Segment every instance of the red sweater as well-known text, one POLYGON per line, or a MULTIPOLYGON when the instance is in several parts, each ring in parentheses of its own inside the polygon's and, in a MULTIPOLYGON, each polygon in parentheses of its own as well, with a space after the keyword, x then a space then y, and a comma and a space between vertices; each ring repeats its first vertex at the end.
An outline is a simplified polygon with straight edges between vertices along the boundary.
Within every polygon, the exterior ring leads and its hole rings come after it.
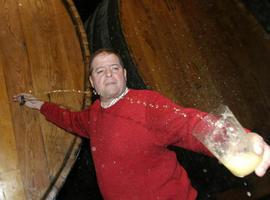
POLYGON ((90 138, 92 153, 96 171, 99 186, 102 194, 105 200, 194 200, 197 194, 196 190, 192 187, 186 172, 178 162, 175 153, 167 149, 167 145, 174 145, 202 153, 210 154, 191 134, 192 128, 199 119, 196 115, 205 115, 196 109, 183 108, 173 103, 169 100, 156 92, 145 90, 130 90, 126 96, 114 105, 106 109, 102 108, 98 99, 94 104, 84 111, 76 112, 71 112, 56 105, 51 103, 45 103, 40 110, 45 115, 46 119, 67 130, 83 137, 90 138))

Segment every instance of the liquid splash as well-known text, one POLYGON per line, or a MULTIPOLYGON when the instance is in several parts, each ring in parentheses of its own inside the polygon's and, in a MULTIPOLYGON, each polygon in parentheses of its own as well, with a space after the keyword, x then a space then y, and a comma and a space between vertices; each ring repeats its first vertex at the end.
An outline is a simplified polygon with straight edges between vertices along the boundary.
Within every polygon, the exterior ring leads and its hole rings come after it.
POLYGON ((25 99, 25 95, 23 94, 29 94, 33 95, 33 98, 37 100, 44 101, 44 100, 47 96, 47 101, 51 102, 52 96, 52 95, 59 94, 63 95, 64 94, 82 95, 85 95, 85 97, 89 97, 89 99, 90 99, 92 92, 89 90, 85 90, 67 89, 56 89, 54 90, 53 90, 42 92, 35 93, 31 90, 26 91, 28 92, 23 92, 21 96, 19 96, 19 100, 20 105, 24 105, 26 101, 25 99))
MULTIPOLYGON (((38 96, 44 95, 48 95, 60 93, 68 93, 81 94, 90 95, 91 93, 90 91, 86 90, 87 91, 82 90, 70 89, 57 89, 55 90, 47 91, 40 93, 35 94, 38 96)), ((32 94, 32 92, 33 91, 29 90, 29 93, 32 94)))

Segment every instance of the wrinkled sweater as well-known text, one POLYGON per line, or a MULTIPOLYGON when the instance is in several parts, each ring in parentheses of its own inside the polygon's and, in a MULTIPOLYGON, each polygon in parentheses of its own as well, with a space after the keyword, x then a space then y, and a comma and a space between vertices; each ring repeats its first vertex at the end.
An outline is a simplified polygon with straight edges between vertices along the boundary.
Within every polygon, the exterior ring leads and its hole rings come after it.
POLYGON ((134 90, 130 89, 126 96, 110 107, 105 109, 101 107, 100 100, 96 100, 88 109, 78 112, 73 112, 48 102, 44 103, 40 110, 47 120, 52 122, 68 131, 90 139, 92 153, 99 187, 105 200, 194 200, 197 194, 196 190, 192 187, 186 172, 177 160, 175 153, 167 149, 167 145, 173 145, 185 148, 194 151, 210 154, 192 135, 192 129, 197 122, 204 113, 194 109, 180 107, 168 99, 155 92, 147 90, 134 90))

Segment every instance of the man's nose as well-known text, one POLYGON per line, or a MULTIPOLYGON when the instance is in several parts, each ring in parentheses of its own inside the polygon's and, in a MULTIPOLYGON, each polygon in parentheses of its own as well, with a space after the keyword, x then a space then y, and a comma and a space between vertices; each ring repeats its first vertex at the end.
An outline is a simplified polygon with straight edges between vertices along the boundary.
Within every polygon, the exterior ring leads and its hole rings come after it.
POLYGON ((106 69, 106 75, 107 77, 111 77, 112 75, 112 70, 110 69, 106 69))

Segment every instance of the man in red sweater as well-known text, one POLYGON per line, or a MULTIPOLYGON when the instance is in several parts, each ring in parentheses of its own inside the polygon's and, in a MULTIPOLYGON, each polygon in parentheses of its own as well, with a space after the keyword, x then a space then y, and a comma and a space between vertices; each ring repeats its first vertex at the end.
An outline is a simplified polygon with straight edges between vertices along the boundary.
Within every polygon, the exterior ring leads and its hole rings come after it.
MULTIPOLYGON (((201 118, 206 114, 195 109, 180 107, 158 93, 147 90, 135 90, 126 88, 126 71, 123 66, 120 56, 112 50, 103 50, 96 52, 92 57, 89 81, 100 98, 93 103, 88 109, 78 112, 73 112, 62 108, 54 104, 37 100, 36 98, 29 94, 20 94, 14 97, 15 102, 23 95, 26 106, 31 108, 38 109, 48 120, 69 131, 90 139, 91 143, 91 148, 99 186, 104 199, 109 200, 195 200, 197 195, 196 190, 192 187, 186 172, 178 162, 175 153, 167 149, 167 145, 173 145, 209 155, 210 154, 206 148, 192 136, 192 129, 201 118)), ((255 172, 258 176, 263 176, 270 165, 270 148, 259 135, 252 133, 256 141, 254 147, 254 151, 261 156, 263 156, 263 160, 255 172)))

